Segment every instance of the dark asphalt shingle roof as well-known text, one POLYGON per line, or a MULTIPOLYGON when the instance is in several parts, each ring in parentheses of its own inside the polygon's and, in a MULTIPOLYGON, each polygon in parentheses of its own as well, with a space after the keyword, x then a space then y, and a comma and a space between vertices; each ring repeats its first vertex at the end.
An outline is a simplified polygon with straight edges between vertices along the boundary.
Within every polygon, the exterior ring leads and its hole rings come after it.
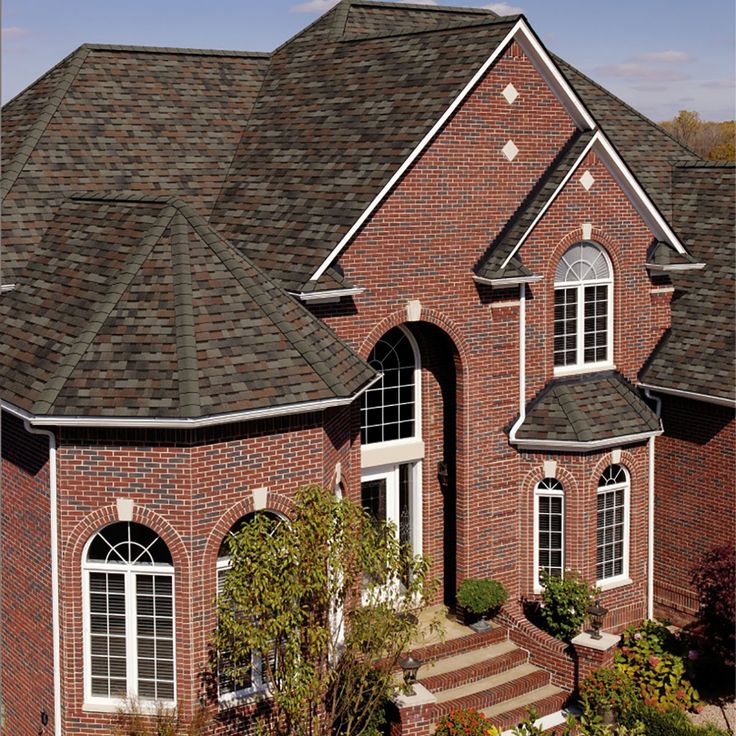
POLYGON ((672 304, 672 328, 664 337, 640 375, 642 383, 734 400, 736 383, 734 327, 736 320, 736 171, 735 165, 715 165, 711 162, 703 162, 697 165, 683 166, 673 172, 674 222, 695 259, 707 265, 703 270, 669 274, 676 289, 672 304))
POLYGON ((4 349, 0 358, 0 383, 6 400, 35 414, 186 418, 351 396, 376 374, 320 322, 217 235, 193 209, 177 200, 132 196, 122 200, 115 194, 65 202, 59 209, 14 290, 0 297, 0 318, 4 326, 4 349))
POLYGON ((516 437, 521 440, 588 442, 604 440, 660 430, 660 423, 655 414, 639 396, 637 390, 615 371, 552 380, 527 406, 525 420, 517 432, 516 437))

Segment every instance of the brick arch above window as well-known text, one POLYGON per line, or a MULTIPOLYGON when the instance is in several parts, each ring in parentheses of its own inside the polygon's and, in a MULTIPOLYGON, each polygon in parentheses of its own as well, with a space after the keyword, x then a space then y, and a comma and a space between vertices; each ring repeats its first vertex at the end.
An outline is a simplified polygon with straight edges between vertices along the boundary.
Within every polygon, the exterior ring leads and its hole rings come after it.
MULTIPOLYGON (((554 283, 557 265, 564 253, 577 243, 585 241, 593 243, 601 247, 611 261, 614 285, 617 281, 617 276, 621 270, 621 264, 620 251, 622 244, 608 234, 605 229, 593 226, 590 238, 583 238, 580 226, 578 226, 569 232, 556 243, 548 260, 545 275, 545 283, 554 283)), ((645 259, 643 257, 642 266, 645 259)))

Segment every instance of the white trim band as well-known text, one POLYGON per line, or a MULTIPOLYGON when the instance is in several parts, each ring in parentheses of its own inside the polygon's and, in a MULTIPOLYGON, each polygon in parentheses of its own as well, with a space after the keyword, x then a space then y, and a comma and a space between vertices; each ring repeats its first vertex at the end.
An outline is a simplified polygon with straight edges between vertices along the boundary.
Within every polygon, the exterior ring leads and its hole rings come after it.
POLYGON ((567 450, 580 451, 593 450, 612 446, 630 444, 646 440, 652 437, 662 435, 663 429, 624 436, 613 437, 604 439, 585 442, 581 441, 550 440, 538 439, 521 439, 517 437, 510 438, 511 443, 515 445, 520 449, 533 450, 567 450))

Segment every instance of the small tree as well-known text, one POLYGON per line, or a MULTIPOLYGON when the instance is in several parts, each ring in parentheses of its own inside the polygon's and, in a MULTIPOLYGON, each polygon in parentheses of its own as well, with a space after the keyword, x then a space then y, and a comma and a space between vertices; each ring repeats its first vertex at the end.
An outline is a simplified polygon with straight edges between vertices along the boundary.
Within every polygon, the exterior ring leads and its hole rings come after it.
POLYGON ((564 577, 554 576, 543 570, 541 574, 541 580, 543 587, 543 606, 541 610, 541 616, 544 627, 552 636, 562 640, 569 641, 579 633, 587 615, 587 610, 594 600, 594 589, 571 571, 566 571, 564 577))
POLYGON ((258 516, 229 540, 231 568, 218 599, 218 627, 214 638, 217 651, 228 653, 221 663, 225 676, 238 683, 249 674, 253 654, 260 655, 271 691, 273 716, 266 727, 275 735, 307 736, 368 734, 392 689, 397 660, 415 633, 417 622, 415 614, 427 591, 427 562, 399 542, 395 528, 378 523, 361 507, 317 487, 310 487, 297 492, 291 520, 274 528, 270 518, 258 516))

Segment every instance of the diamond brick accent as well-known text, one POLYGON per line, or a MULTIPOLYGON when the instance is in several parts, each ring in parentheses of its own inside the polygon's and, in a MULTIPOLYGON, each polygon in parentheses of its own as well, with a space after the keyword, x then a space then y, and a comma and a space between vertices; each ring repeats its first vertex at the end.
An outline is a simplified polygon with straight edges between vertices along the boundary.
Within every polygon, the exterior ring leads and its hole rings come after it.
POLYGON ((513 140, 509 140, 502 149, 503 153, 509 161, 513 161, 517 155, 519 151, 513 140))
POLYGON ((513 104, 518 97, 519 93, 512 83, 509 83, 502 92, 502 94, 509 104, 513 104))
POLYGON ((588 191, 594 185, 595 180, 590 171, 586 169, 582 175, 579 180, 582 186, 588 191))

